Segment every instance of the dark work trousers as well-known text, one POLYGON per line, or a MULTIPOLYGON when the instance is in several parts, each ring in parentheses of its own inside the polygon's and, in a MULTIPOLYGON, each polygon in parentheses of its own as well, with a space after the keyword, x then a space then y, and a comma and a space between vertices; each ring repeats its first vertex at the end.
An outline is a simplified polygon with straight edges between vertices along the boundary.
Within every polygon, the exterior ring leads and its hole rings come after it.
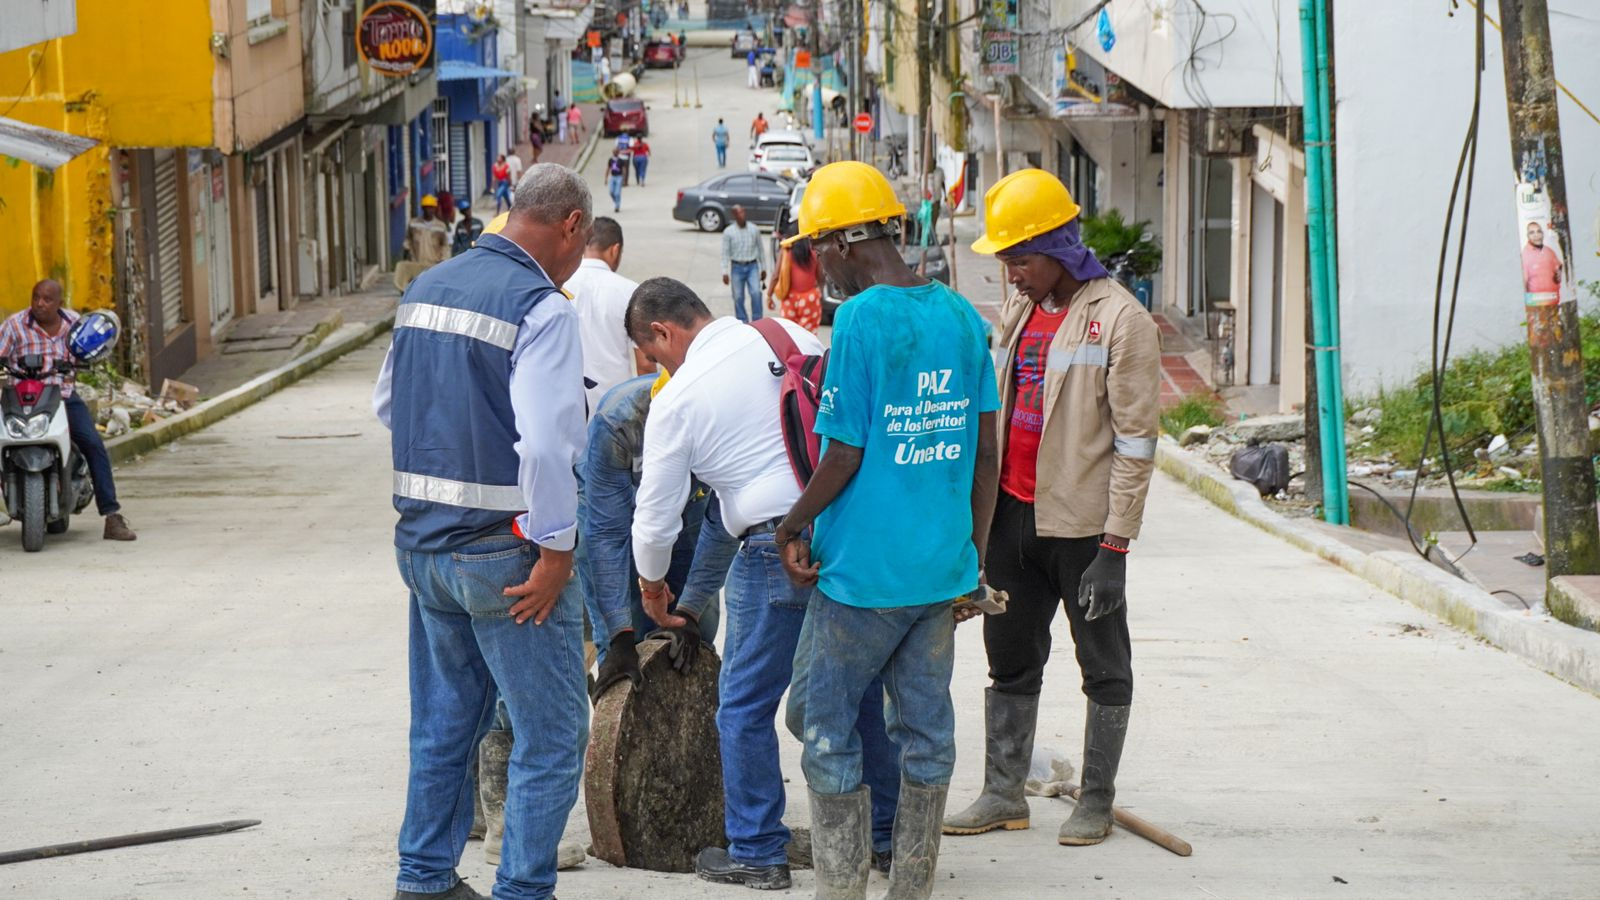
POLYGON ((121 510, 116 495, 110 459, 104 443, 95 426, 93 415, 86 404, 75 394, 65 400, 71 444, 87 459, 93 481, 97 510, 101 516, 111 515, 121 510))
POLYGON ((1052 642, 1050 628, 1058 606, 1065 604, 1086 697, 1102 706, 1123 706, 1132 703, 1131 647, 1125 606, 1091 623, 1085 620, 1087 610, 1077 603, 1080 577, 1097 555, 1100 536, 1077 538, 1040 537, 1036 530, 1034 505, 1000 492, 985 561, 987 582, 1010 596, 1006 614, 984 617, 984 636, 993 687, 1000 694, 1039 695, 1052 642))

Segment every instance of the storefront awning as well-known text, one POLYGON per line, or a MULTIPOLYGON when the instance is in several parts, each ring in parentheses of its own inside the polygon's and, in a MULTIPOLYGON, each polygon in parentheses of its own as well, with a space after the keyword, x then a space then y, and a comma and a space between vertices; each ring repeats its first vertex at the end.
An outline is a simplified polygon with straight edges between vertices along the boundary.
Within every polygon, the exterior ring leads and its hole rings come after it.
POLYGON ((42 169, 53 170, 99 144, 98 140, 87 138, 33 125, 10 118, 0 118, 0 155, 22 160, 42 169))
POLYGON ((442 81, 485 80, 501 78, 520 78, 522 73, 461 61, 442 60, 437 65, 437 80, 442 81))

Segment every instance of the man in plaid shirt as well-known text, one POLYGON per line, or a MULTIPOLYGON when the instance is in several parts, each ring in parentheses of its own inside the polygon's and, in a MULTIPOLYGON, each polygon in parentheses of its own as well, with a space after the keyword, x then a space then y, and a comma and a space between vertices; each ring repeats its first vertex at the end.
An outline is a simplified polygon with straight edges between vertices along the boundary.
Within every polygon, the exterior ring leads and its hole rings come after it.
MULTIPOLYGON (((0 327, 0 360, 13 360, 26 355, 38 354, 44 357, 47 371, 58 361, 72 361, 66 339, 78 316, 62 308, 63 289, 58 280, 46 279, 33 286, 29 308, 10 316, 0 327)), ((93 478, 97 510, 105 519, 104 539, 130 542, 137 537, 120 513, 112 473, 111 461, 88 406, 75 394, 72 376, 51 374, 44 379, 47 383, 59 385, 63 395, 72 443, 87 459, 93 478)))

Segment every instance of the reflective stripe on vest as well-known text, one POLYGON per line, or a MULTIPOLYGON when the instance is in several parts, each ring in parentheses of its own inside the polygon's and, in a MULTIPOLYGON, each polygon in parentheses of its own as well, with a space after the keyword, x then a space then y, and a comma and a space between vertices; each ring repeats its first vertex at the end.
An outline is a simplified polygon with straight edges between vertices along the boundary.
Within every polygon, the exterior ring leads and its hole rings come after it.
POLYGON ((394 328, 410 327, 444 333, 455 334, 483 341, 504 350, 511 351, 515 345, 517 326, 485 314, 469 310, 416 302, 409 302, 400 305, 396 313, 394 328))
POLYGON ((490 485, 465 482, 445 478, 395 471, 394 476, 393 493, 400 497, 472 509, 514 512, 527 512, 526 500, 519 487, 514 485, 490 485))
POLYGON ((1125 457, 1136 459, 1154 459, 1157 445, 1157 439, 1152 437, 1124 437, 1119 435, 1114 437, 1114 452, 1125 457))
POLYGON ((1046 368, 1056 371, 1065 371, 1072 365, 1085 365, 1105 368, 1108 364, 1108 352, 1105 346, 1091 344, 1078 344, 1070 353, 1056 347, 1049 351, 1046 368))

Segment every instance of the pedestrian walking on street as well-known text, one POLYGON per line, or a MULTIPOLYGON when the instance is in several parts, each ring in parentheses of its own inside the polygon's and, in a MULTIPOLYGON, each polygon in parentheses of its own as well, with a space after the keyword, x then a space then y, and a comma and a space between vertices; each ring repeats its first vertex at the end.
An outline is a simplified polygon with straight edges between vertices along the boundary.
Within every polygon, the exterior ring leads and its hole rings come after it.
MULTIPOLYGON (((632 526, 633 552, 644 607, 653 620, 667 628, 684 629, 691 620, 667 611, 674 598, 665 581, 694 479, 702 481, 718 497, 726 532, 739 539, 725 594, 726 638, 720 676, 717 718, 723 774, 727 847, 707 847, 697 855, 696 874, 708 881, 782 890, 792 883, 785 850, 791 836, 783 821, 785 791, 775 724, 779 704, 794 675, 795 652, 810 590, 793 585, 784 575, 773 532, 801 492, 789 459, 778 405, 782 379, 774 375, 778 360, 762 332, 728 317, 716 319, 688 287, 667 277, 642 282, 628 304, 628 332, 642 352, 672 375, 654 401, 645 425, 642 468, 632 526)), ((856 728, 863 746, 864 779, 875 788, 874 819, 892 823, 899 754, 885 732, 883 687, 879 684, 861 693, 856 728)), ((800 354, 821 354, 818 338, 792 323, 775 321, 800 354)))
POLYGON ((508 151, 505 157, 509 172, 509 178, 510 186, 513 190, 525 170, 525 165, 523 161, 513 148, 508 151))
POLYGON ((751 144, 753 145, 759 140, 760 136, 768 131, 770 123, 764 117, 764 113, 758 112, 751 124, 750 133, 751 144))
POLYGON ((685 21, 688 17, 689 11, 689 6, 686 0, 680 0, 678 7, 678 18, 685 21))
POLYGON ((636 135, 632 137, 630 150, 634 172, 638 185, 644 187, 645 179, 650 157, 650 148, 647 142, 641 137, 636 135))
POLYGON ((802 588, 814 587, 796 655, 796 685, 789 694, 789 728, 804 746, 802 759, 811 799, 813 857, 819 897, 864 900, 869 868, 869 790, 861 785, 862 751, 854 736, 859 698, 881 681, 890 687, 889 735, 902 747, 898 818, 894 822, 889 897, 928 898, 932 888, 946 797, 955 759, 955 716, 949 690, 954 664, 952 601, 979 588, 999 474, 996 416, 1000 404, 983 319, 965 298, 909 269, 895 245, 904 208, 884 175, 866 163, 847 161, 824 166, 813 175, 799 209, 799 233, 790 243, 813 240, 827 278, 853 298, 838 310, 815 429, 828 442, 818 467, 774 536, 788 574, 802 588), (889 550, 880 543, 882 535, 916 535, 889 550))
POLYGON ((578 268, 592 219, 590 193, 579 174, 562 166, 540 163, 519 183, 503 232, 483 235, 473 250, 422 273, 406 292, 396 313, 393 342, 374 391, 374 411, 392 433, 396 558, 410 596, 410 769, 402 830, 396 900, 483 900, 456 872, 473 820, 474 780, 468 763, 494 719, 497 689, 515 738, 509 750, 502 853, 493 890, 495 900, 548 900, 555 889, 558 844, 577 796, 588 734, 581 597, 571 577, 578 499, 575 469, 584 440, 582 357, 576 312, 556 288, 578 268), (441 377, 455 388, 441 391, 441 377))
POLYGON ((627 164, 622 158, 620 151, 614 151, 607 163, 607 179, 608 191, 614 203, 614 212, 620 212, 623 182, 627 171, 627 164))
POLYGON ((1001 430, 1001 489, 987 556, 987 581, 1011 596, 1007 614, 984 618, 984 636, 992 684, 986 693, 986 742, 984 791, 971 806, 945 820, 945 834, 962 835, 1030 826, 1024 788, 1031 759, 1045 665, 1051 650, 1050 626, 1058 607, 1065 606, 1087 704, 1081 798, 1057 836, 1062 845, 1096 844, 1110 834, 1116 778, 1129 720, 1133 683, 1124 584, 1130 541, 1138 536, 1156 451, 1160 376, 1159 336, 1151 315, 1116 281, 1081 241, 1077 205, 1062 182, 1040 169, 1024 169, 997 182, 985 196, 985 235, 972 244, 976 252, 997 254, 1016 293, 1003 306, 1000 333, 1006 352, 1001 379, 1006 426, 1001 430))
POLYGON ((558 128, 558 134, 557 139, 559 143, 568 143, 568 120, 567 116, 568 106, 567 102, 559 90, 554 90, 551 105, 552 114, 556 121, 558 128))
POLYGON ((542 129, 536 124, 530 131, 530 164, 537 164, 540 160, 544 144, 544 140, 542 129))
POLYGON ((771 293, 768 299, 768 310, 779 309, 782 316, 815 333, 821 324, 821 294, 818 264, 811 239, 801 236, 791 243, 786 241, 779 253, 779 259, 771 293))
POLYGON ((758 55, 753 47, 747 54, 747 88, 755 89, 759 87, 759 66, 758 55))
POLYGON ((497 216, 502 210, 502 204, 506 210, 512 206, 511 184, 512 182, 511 169, 505 154, 500 154, 491 170, 494 183, 493 191, 495 202, 495 212, 497 216))
POLYGON ((585 128, 580 107, 576 103, 568 108, 566 115, 566 126, 563 132, 564 140, 571 143, 580 143, 585 133, 585 128))
POLYGON ((75 361, 68 342, 72 327, 81 316, 64 308, 64 290, 56 279, 45 279, 33 284, 28 307, 8 317, 0 327, 0 362, 26 355, 42 356, 48 373, 41 379, 45 384, 58 386, 67 418, 70 443, 87 461, 92 479, 97 512, 104 518, 103 540, 132 541, 137 538, 120 511, 109 453, 95 425, 94 415, 76 390, 74 373, 59 374, 54 371, 57 363, 75 361))
POLYGON ((712 137, 719 168, 726 167, 727 153, 729 142, 729 132, 723 119, 719 118, 717 124, 712 131, 712 137))
POLYGON ((735 316, 741 321, 752 321, 762 318, 761 300, 767 277, 766 248, 758 228, 747 221, 746 212, 742 206, 734 205, 730 211, 734 221, 724 229, 721 243, 722 279, 724 285, 731 285, 735 316), (749 298, 749 312, 746 313, 745 298, 749 298))

